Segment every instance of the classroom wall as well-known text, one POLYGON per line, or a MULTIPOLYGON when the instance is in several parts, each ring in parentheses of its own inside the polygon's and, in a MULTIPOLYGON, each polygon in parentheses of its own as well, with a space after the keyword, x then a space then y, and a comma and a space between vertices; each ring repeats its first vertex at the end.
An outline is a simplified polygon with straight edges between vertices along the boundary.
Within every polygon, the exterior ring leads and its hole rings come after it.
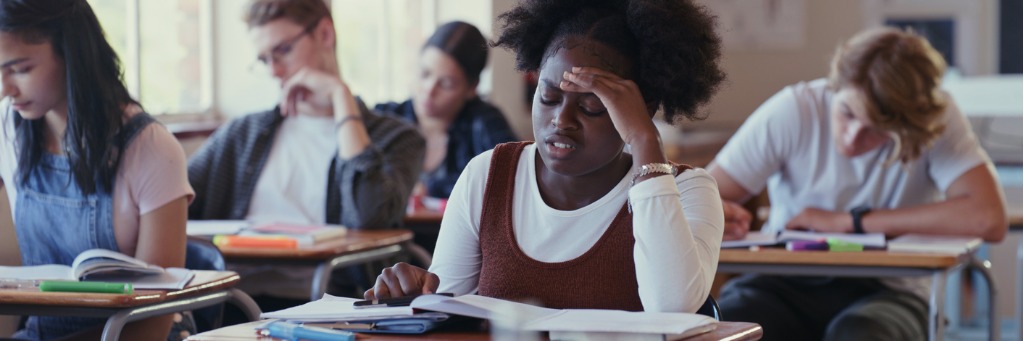
MULTIPOLYGON (((515 70, 515 56, 511 51, 500 49, 491 49, 491 56, 490 60, 492 72, 493 72, 491 102, 503 110, 508 121, 519 138, 526 140, 533 140, 533 135, 530 114, 530 106, 525 100, 525 82, 521 73, 515 70)), ((500 14, 512 9, 519 1, 513 0, 492 0, 492 18, 496 18, 500 14)), ((500 24, 495 20, 492 24, 492 32, 500 32, 500 24)))
POLYGON ((865 11, 880 8, 888 8, 892 12, 906 11, 903 7, 915 7, 918 12, 930 12, 935 14, 968 12, 976 20, 970 31, 978 34, 964 43, 977 44, 976 54, 971 59, 978 59, 977 66, 964 71, 964 75, 969 76, 995 73, 997 59, 995 45, 997 41, 996 23, 998 4, 990 0, 963 2, 956 0, 934 0, 930 8, 921 8, 921 1, 904 0, 900 1, 863 0, 857 1, 818 1, 808 0, 804 3, 804 39, 803 46, 791 49, 765 50, 748 49, 744 51, 729 48, 724 51, 723 65, 728 77, 728 82, 708 107, 711 114, 706 121, 696 124, 688 124, 687 129, 703 126, 722 128, 736 128, 764 101, 787 85, 805 80, 810 80, 826 76, 830 58, 837 45, 865 27, 871 18, 865 11))

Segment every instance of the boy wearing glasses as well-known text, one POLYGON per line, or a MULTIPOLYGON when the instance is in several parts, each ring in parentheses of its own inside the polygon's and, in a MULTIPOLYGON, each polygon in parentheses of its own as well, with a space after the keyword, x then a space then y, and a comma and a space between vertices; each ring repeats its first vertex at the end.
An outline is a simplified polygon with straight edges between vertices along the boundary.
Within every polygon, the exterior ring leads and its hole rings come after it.
MULTIPOLYGON (((255 223, 341 224, 354 229, 395 227, 400 225, 408 197, 421 171, 424 141, 413 128, 395 119, 379 116, 369 111, 362 102, 355 98, 340 76, 336 55, 335 31, 329 9, 323 0, 251 0, 244 15, 251 39, 258 52, 258 65, 264 66, 281 83, 282 99, 278 106, 268 111, 246 115, 221 127, 189 161, 189 179, 198 196, 189 209, 189 219, 216 219, 245 220, 255 223)), ((284 290, 274 282, 278 292, 295 292, 297 297, 308 291, 309 284, 295 283, 298 291, 284 290)))

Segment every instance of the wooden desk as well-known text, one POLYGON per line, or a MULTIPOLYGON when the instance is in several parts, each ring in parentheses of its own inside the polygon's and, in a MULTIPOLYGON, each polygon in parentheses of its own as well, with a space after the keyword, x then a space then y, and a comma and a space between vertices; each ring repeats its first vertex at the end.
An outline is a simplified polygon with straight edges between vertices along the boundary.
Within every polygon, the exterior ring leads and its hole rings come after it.
POLYGON ((319 300, 325 292, 331 273, 336 269, 388 258, 402 253, 414 235, 411 231, 399 229, 370 231, 350 230, 344 237, 322 243, 310 248, 290 249, 220 247, 221 251, 227 261, 234 264, 279 265, 315 265, 316 269, 313 277, 310 300, 319 300))
POLYGON ((424 209, 420 209, 422 210, 417 210, 405 216, 404 221, 405 225, 420 224, 428 224, 435 225, 439 226, 443 217, 443 212, 432 210, 424 209))
POLYGON ((421 247, 413 251, 414 258, 420 263, 416 265, 426 268, 430 266, 432 255, 439 235, 440 227, 444 212, 422 208, 406 215, 404 219, 404 227, 410 230, 414 233, 414 243, 421 247))
POLYGON ((130 294, 71 293, 55 292, 41 292, 37 290, 0 290, 0 315, 72 316, 83 317, 106 317, 107 321, 102 333, 102 340, 117 340, 123 328, 127 323, 151 317, 201 308, 225 302, 231 302, 239 306, 251 321, 259 318, 260 310, 254 301, 247 295, 239 290, 233 288, 240 279, 236 273, 228 271, 196 271, 196 276, 187 287, 181 290, 138 290, 130 294))
MULTIPOLYGON (((762 337, 763 331, 759 325, 753 323, 737 322, 719 322, 718 326, 714 331, 684 339, 686 341, 715 341, 722 340, 739 341, 758 340, 762 337)), ((399 340, 489 340, 490 336, 487 331, 439 331, 420 335, 394 335, 372 334, 358 334, 358 340, 388 340, 392 341, 399 340)), ((191 336, 186 340, 193 341, 236 340, 236 341, 251 340, 269 341, 278 339, 256 336, 254 328, 263 322, 252 322, 223 328, 191 336)))
MULTIPOLYGON (((871 277, 898 277, 931 276, 932 282, 929 300, 929 340, 942 340, 944 336, 944 328, 943 305, 945 301, 946 279, 950 273, 965 268, 976 270, 984 276, 990 293, 990 313, 997 317, 995 307, 996 297, 990 267, 986 262, 979 261, 970 254, 957 255, 913 253, 896 253, 884 251, 842 252, 814 251, 792 252, 780 249, 762 249, 758 251, 750 251, 746 249, 721 249, 718 271, 724 273, 752 273, 773 275, 802 276, 871 277)), ((991 340, 999 340, 998 320, 992 319, 989 331, 991 340)))

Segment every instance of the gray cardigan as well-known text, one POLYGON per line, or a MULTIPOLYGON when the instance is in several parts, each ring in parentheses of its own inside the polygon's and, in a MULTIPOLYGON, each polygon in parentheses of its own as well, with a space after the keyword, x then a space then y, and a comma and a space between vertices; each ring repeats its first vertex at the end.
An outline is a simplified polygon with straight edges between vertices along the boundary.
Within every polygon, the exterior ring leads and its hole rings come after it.
MULTIPOLYGON (((421 172, 425 145, 424 140, 414 128, 396 119, 380 116, 370 111, 359 101, 362 117, 372 142, 362 153, 348 160, 342 160, 335 154, 329 169, 325 221, 330 224, 341 224, 354 229, 396 227, 401 225, 410 193, 421 172)), ((283 118, 277 108, 266 112, 250 114, 234 120, 217 130, 212 136, 188 161, 188 178, 197 195, 189 208, 189 219, 198 220, 226 219, 235 220, 245 219, 254 189, 283 118)))

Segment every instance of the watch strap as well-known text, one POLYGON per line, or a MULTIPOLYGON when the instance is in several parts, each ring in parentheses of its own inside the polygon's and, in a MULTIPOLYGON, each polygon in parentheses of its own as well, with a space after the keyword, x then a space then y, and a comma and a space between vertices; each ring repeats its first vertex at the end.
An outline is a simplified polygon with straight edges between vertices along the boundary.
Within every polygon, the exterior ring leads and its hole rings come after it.
POLYGON ((865 233, 862 222, 864 216, 870 212, 871 212, 871 208, 868 206, 859 206, 849 210, 852 217, 853 227, 853 233, 858 234, 863 234, 865 233))

